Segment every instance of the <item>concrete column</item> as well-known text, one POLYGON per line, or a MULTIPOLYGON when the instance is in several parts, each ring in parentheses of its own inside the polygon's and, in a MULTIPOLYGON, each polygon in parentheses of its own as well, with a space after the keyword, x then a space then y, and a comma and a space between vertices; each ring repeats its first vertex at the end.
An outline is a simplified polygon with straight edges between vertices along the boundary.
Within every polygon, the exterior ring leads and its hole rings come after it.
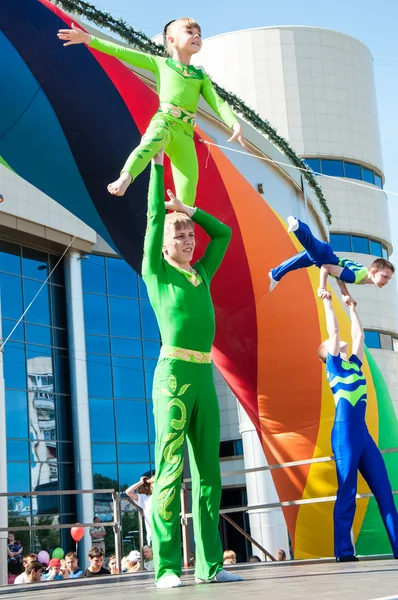
MULTIPOLYGON (((91 445, 86 356, 85 333, 81 260, 81 253, 70 249, 65 258, 65 277, 69 351, 73 429, 76 482, 76 489, 85 490, 93 489, 91 445)), ((94 512, 93 495, 88 494, 77 496, 77 512, 78 522, 93 522, 94 512)), ((91 547, 91 539, 88 528, 86 528, 84 537, 79 544, 79 552, 86 563, 88 551, 91 547)))
MULTIPOLYGON (((248 511, 250 523, 251 536, 274 556, 277 548, 283 548, 289 558, 289 544, 286 523, 281 508, 261 509, 248 511)), ((245 469, 267 466, 267 461, 255 427, 242 407, 239 405, 239 412, 240 432, 242 436, 245 469)), ((248 505, 254 505, 270 503, 279 501, 275 486, 270 471, 261 471, 253 473, 246 474, 246 481, 248 505)), ((265 561, 265 556, 253 544, 252 549, 253 554, 259 555, 261 559, 265 561)))
MULTIPOLYGON (((5 385, 3 367, 3 360, 4 354, 2 350, 0 353, 0 455, 1 459, 0 464, 0 492, 5 493, 8 491, 7 486, 7 458, 6 435, 6 418, 5 395, 5 385)), ((0 532, 0 585, 7 585, 8 581, 8 575, 7 562, 8 558, 7 547, 7 531, 0 532)), ((4 528, 8 527, 8 497, 0 497, 0 527, 4 528)), ((2 343, 1 299, 0 298, 0 339, 2 343)))

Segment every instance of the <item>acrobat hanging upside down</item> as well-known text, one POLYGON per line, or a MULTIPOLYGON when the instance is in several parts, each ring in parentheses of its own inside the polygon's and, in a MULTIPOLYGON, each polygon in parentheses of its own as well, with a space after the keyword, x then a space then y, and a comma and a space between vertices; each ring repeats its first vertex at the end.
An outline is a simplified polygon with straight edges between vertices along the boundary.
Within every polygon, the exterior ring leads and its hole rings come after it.
POLYGON ((96 38, 78 28, 72 22, 72 29, 61 29, 58 34, 59 39, 66 41, 65 46, 84 43, 94 49, 116 57, 137 67, 152 71, 156 76, 157 89, 160 100, 160 105, 139 145, 128 158, 118 179, 108 186, 109 193, 118 196, 123 196, 131 182, 143 171, 150 161, 163 147, 170 159, 177 197, 186 205, 194 206, 198 176, 198 162, 193 138, 196 113, 200 94, 233 132, 232 136, 228 141, 236 140, 246 147, 239 124, 229 105, 219 97, 206 73, 201 69, 190 64, 191 57, 199 52, 202 46, 200 26, 193 19, 183 18, 170 22, 165 28, 168 51, 171 56, 167 58, 147 54, 96 38))

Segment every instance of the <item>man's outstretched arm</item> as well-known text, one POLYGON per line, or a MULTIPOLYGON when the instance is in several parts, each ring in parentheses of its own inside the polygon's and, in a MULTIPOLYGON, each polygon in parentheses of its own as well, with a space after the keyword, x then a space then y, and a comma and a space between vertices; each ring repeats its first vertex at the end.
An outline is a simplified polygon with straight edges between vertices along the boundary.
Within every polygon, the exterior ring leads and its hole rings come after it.
POLYGON ((332 303, 332 299, 324 297, 323 301, 325 313, 327 330, 328 334, 328 352, 333 356, 338 356, 340 353, 340 340, 339 327, 335 313, 333 309, 332 303))
POLYGON ((353 302, 349 305, 350 311, 351 325, 352 347, 352 353, 358 357, 361 362, 363 362, 364 354, 364 331, 357 312, 356 306, 353 302))

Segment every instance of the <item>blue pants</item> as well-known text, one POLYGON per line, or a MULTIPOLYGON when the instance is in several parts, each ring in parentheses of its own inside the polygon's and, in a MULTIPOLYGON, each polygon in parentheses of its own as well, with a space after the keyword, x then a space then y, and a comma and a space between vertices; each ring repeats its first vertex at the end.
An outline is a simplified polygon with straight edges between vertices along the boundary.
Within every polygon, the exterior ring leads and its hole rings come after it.
POLYGON ((337 497, 334 508, 334 549, 336 558, 355 554, 350 535, 356 507, 356 500, 358 471, 362 474, 377 502, 392 548, 394 557, 398 559, 398 517, 391 486, 383 458, 365 424, 335 422, 332 432, 332 447, 335 458, 338 482, 337 497))
POLYGON ((305 223, 299 221, 299 227, 294 233, 299 241, 305 249, 303 252, 297 254, 283 262, 276 268, 271 271, 273 277, 276 281, 280 281, 287 273, 303 268, 307 268, 314 265, 320 268, 323 264, 338 264, 338 258, 334 253, 331 247, 328 243, 315 238, 310 229, 305 223))

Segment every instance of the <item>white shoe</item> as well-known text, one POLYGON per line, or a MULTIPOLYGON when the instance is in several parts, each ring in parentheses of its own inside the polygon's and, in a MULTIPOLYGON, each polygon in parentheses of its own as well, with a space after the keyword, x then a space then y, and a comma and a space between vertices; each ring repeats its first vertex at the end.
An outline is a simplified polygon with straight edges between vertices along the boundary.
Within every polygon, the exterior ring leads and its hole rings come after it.
POLYGON ((272 271, 271 270, 268 274, 270 281, 269 291, 272 292, 274 288, 278 285, 279 281, 275 280, 272 275, 272 271))
POLYGON ((203 580, 195 577, 196 584, 219 583, 234 582, 239 581, 243 581, 243 578, 240 576, 222 569, 222 570, 218 572, 216 576, 209 580, 203 580))
POLYGON ((299 227, 299 222, 295 217, 291 216, 290 215, 287 219, 288 225, 288 232, 291 233, 296 231, 299 227))
POLYGON ((166 575, 162 577, 156 583, 156 587, 160 589, 165 589, 172 588, 181 587, 182 585, 180 578, 176 575, 172 574, 173 575, 166 575))

